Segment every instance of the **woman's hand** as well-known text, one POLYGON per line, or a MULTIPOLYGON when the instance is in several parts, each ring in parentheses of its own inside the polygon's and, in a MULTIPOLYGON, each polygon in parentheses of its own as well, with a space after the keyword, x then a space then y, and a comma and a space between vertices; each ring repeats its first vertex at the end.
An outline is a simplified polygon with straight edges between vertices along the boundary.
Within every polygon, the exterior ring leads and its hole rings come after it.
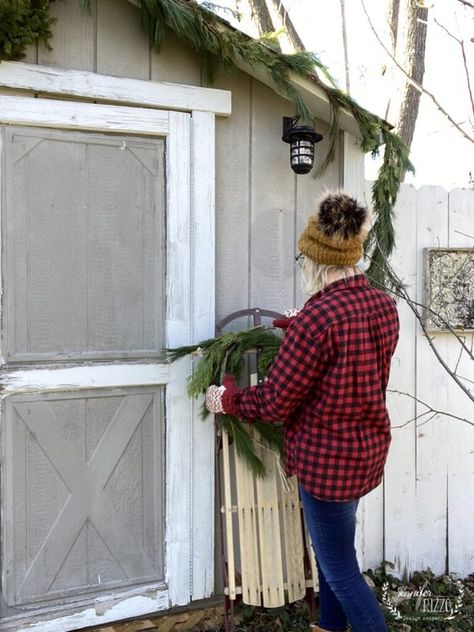
POLYGON ((230 374, 223 377, 222 386, 212 385, 206 390, 205 400, 205 404, 208 411, 215 414, 226 414, 237 415, 235 403, 235 395, 237 394, 238 390, 233 377, 230 374))
POLYGON ((298 314, 301 310, 294 308, 287 310, 283 313, 283 318, 273 320, 272 325, 276 328, 280 328, 286 330, 290 324, 298 314))

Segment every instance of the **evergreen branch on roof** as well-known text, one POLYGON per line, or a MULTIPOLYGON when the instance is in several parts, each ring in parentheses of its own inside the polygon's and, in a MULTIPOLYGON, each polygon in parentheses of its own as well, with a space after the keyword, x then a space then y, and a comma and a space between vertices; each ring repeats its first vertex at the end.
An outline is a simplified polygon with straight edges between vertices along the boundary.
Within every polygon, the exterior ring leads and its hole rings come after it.
POLYGON ((51 25, 55 22, 55 18, 49 15, 49 0, 0 0, 0 60, 18 60, 24 57, 27 46, 41 40, 47 45, 52 36, 51 25))
MULTIPOLYGON (((150 44, 159 52, 163 45, 168 27, 189 44, 200 56, 204 80, 212 84, 217 69, 227 73, 235 69, 240 62, 261 70, 267 73, 276 92, 291 102, 295 111, 302 119, 311 120, 315 118, 299 91, 291 81, 294 76, 305 77, 320 87, 327 95, 331 110, 328 138, 328 151, 321 164, 313 170, 313 177, 319 177, 335 157, 341 112, 346 111, 353 115, 360 129, 363 150, 375 154, 384 144, 384 159, 372 191, 375 222, 368 239, 368 253, 374 262, 367 271, 373 281, 392 287, 392 280, 386 269, 385 261, 390 257, 394 247, 393 208, 404 172, 413 169, 408 157, 408 150, 403 141, 389 130, 387 123, 360 106, 356 101, 339 89, 328 70, 313 52, 303 51, 292 54, 283 54, 273 47, 271 34, 259 40, 252 38, 233 28, 211 11, 191 0, 137 0, 140 7, 143 26, 149 34, 150 44), (327 84, 318 74, 325 77, 327 84)), ((51 36, 51 25, 54 20, 48 13, 49 0, 0 0, 0 59, 19 59, 31 42, 43 39, 47 44, 51 36)), ((82 9, 91 13, 91 0, 79 0, 82 9)))

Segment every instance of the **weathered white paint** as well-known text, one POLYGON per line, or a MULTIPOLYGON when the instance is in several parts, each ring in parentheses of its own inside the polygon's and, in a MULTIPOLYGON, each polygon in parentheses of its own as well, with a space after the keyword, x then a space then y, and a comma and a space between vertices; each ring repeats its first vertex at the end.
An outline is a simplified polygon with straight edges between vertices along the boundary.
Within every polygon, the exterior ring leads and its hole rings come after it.
MULTIPOLYGON (((410 397, 393 392, 388 392, 387 399, 391 415, 392 441, 384 475, 384 523, 385 559, 393 561, 401 576, 414 566, 414 545, 416 541, 416 533, 413 518, 416 514, 415 480, 416 452, 416 434, 415 423, 405 423, 416 416, 415 403, 410 397)), ((399 193, 395 210, 395 228, 398 246, 392 258, 392 264, 412 295, 416 290, 416 248, 414 242, 407 241, 409 235, 416 236, 416 213, 410 210, 416 207, 417 190, 408 185, 402 187, 399 193), (409 243, 409 247, 402 246, 409 243)), ((392 364, 390 379, 388 389, 405 393, 412 393, 415 384, 416 346, 415 317, 405 301, 398 300, 397 305, 400 321, 400 337, 392 364)))
POLYGON ((0 96, 0 123, 52 128, 73 129, 85 129, 109 132, 140 133, 155 136, 167 135, 169 131, 168 113, 164 111, 141 108, 93 104, 26 97, 0 96))
MULTIPOLYGON (((213 337, 215 324, 215 252, 205 244, 215 244, 215 222, 214 218, 215 196, 215 180, 209 177, 209 165, 215 164, 215 115, 208 112, 194 111, 191 118, 192 140, 191 147, 192 209, 191 232, 193 265, 192 266, 192 291, 191 295, 194 314, 192 341, 197 342, 213 337)), ((214 426, 212 416, 203 421, 201 414, 202 399, 193 401, 193 423, 191 443, 193 452, 192 503, 192 596, 193 600, 210 597, 214 589, 214 574, 207 560, 214 558, 214 533, 201 528, 214 513, 215 504, 214 491, 214 426)))
MULTIPOLYGON (((169 475, 167 479, 166 502, 166 531, 168 535, 166 551, 166 580, 169 587, 171 604, 181 604, 189 603, 191 588, 191 513, 192 467, 191 462, 192 440, 192 402, 186 397, 184 384, 191 371, 191 364, 188 357, 170 366, 170 383, 167 389, 167 431, 166 435, 169 475)), ((168 153, 167 192, 168 207, 167 282, 167 347, 176 347, 191 343, 192 324, 188 316, 191 309, 191 217, 190 148, 191 140, 190 117, 183 113, 170 113, 171 134, 168 153)))
MULTIPOLYGON (((212 425, 209 421, 196 430, 204 435, 203 443, 193 453, 193 424, 198 423, 196 409, 186 395, 186 381, 191 371, 191 361, 185 359, 168 367, 161 364, 139 363, 83 365, 67 368, 58 366, 16 369, 4 371, 6 395, 33 390, 72 390, 113 385, 167 384, 166 491, 166 583, 169 590, 157 601, 140 596, 129 598, 121 592, 114 596, 117 602, 105 613, 78 605, 75 613, 58 619, 57 610, 43 613, 37 629, 52 631, 80 628, 148 613, 209 595, 212 589, 214 565, 213 458, 212 425), (194 524, 192 506, 197 506, 194 524), (193 537, 197 540, 193 551, 193 537), (200 482, 193 487, 192 480, 200 482)), ((214 326, 214 115, 207 112, 195 112, 192 128, 190 114, 185 113, 36 99, 25 97, 0 97, 0 121, 21 125, 49 126, 106 131, 124 131, 165 136, 167 141, 167 174, 168 242, 166 344, 170 347, 191 343, 193 337, 209 336, 214 326), (191 147, 195 148, 196 164, 191 162, 191 147)), ((8 622, 9 629, 24 629, 21 619, 15 618, 8 622)))
MULTIPOLYGON (((467 497, 474 489, 474 428, 456 420, 448 420, 448 458, 447 481, 448 508, 447 525, 447 542, 449 557, 449 564, 451 572, 461 577, 466 576, 474 567, 474 544, 471 530, 467 525, 474 525, 474 502, 469 502, 467 497)), ((449 193, 449 247, 465 247, 474 248, 474 193, 472 189, 457 189, 449 193)), ((451 339, 449 351, 450 366, 457 366, 459 376, 466 378, 464 384, 474 390, 468 380, 474 380, 474 363, 464 351, 462 356, 451 339)), ((463 393, 459 392, 455 395, 449 397, 449 411, 465 418, 467 409, 472 411, 471 417, 474 422, 474 406, 463 393)), ((474 347, 474 334, 470 333, 463 337, 472 351, 474 347)), ((456 385, 450 385, 452 390, 456 391, 456 385)))
MULTIPOLYGON (((445 573, 446 559, 447 490, 447 432, 449 420, 442 416, 438 416, 425 424, 426 416, 416 420, 417 449, 416 456, 416 498, 417 514, 416 518, 417 536, 416 565, 420 570, 428 564, 435 574, 445 573)), ((416 212, 417 220, 417 302, 424 303, 424 248, 448 245, 448 193, 440 187, 424 186, 418 191, 416 212)), ((434 356, 420 325, 417 325, 416 397, 425 402, 435 401, 441 410, 450 410, 449 395, 450 389, 449 378, 434 356)), ((432 334, 432 338, 441 355, 446 359, 449 349, 449 337, 442 334, 432 334)), ((417 402, 416 409, 417 416, 424 412, 425 408, 417 402)))
POLYGON ((0 86, 30 91, 42 95, 62 95, 84 99, 102 100, 118 104, 132 104, 144 107, 186 111, 197 110, 211 112, 221 116, 229 116, 231 112, 231 95, 230 91, 171 83, 112 76, 87 71, 56 68, 19 62, 3 62, 0 66, 0 86))
POLYGON ((92 604, 78 604, 75 609, 77 613, 58 615, 57 610, 51 610, 51 614, 55 617, 49 621, 39 620, 34 616, 30 616, 27 621, 22 622, 20 618, 16 617, 8 621, 3 620, 0 624, 2 632, 12 631, 19 632, 61 632, 70 631, 92 626, 103 625, 130 617, 131 611, 138 616, 169 609, 169 598, 168 591, 165 586, 144 586, 137 590, 124 591, 120 594, 120 598, 114 598, 109 596, 97 598, 92 604))
POLYGON ((169 380, 169 365, 163 364, 114 363, 114 364, 105 363, 92 366, 60 366, 48 368, 16 369, 2 369, 0 382, 2 386, 0 398, 4 398, 12 394, 72 390, 92 388, 108 388, 124 386, 138 386, 168 384, 169 380))

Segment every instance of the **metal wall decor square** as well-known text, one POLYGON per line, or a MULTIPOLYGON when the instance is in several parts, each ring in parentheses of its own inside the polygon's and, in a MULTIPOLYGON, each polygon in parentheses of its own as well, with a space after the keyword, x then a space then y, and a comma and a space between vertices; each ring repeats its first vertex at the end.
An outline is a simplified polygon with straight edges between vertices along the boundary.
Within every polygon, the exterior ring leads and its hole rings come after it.
POLYGON ((457 331, 470 332, 474 331, 474 248, 425 248, 425 301, 424 320, 426 328, 430 331, 450 331, 450 328, 457 331))

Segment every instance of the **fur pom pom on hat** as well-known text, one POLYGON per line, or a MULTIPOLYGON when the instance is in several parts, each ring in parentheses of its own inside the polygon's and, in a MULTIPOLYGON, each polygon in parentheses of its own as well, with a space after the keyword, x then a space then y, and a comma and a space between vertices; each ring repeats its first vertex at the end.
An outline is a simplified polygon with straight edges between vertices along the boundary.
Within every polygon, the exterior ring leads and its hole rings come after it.
POLYGON ((363 257, 363 243, 367 237, 369 213, 367 208, 359 205, 355 199, 344 193, 332 193, 325 196, 320 202, 314 215, 310 216, 307 227, 303 232, 298 242, 298 247, 303 254, 318 263, 343 266, 354 265, 363 257))

